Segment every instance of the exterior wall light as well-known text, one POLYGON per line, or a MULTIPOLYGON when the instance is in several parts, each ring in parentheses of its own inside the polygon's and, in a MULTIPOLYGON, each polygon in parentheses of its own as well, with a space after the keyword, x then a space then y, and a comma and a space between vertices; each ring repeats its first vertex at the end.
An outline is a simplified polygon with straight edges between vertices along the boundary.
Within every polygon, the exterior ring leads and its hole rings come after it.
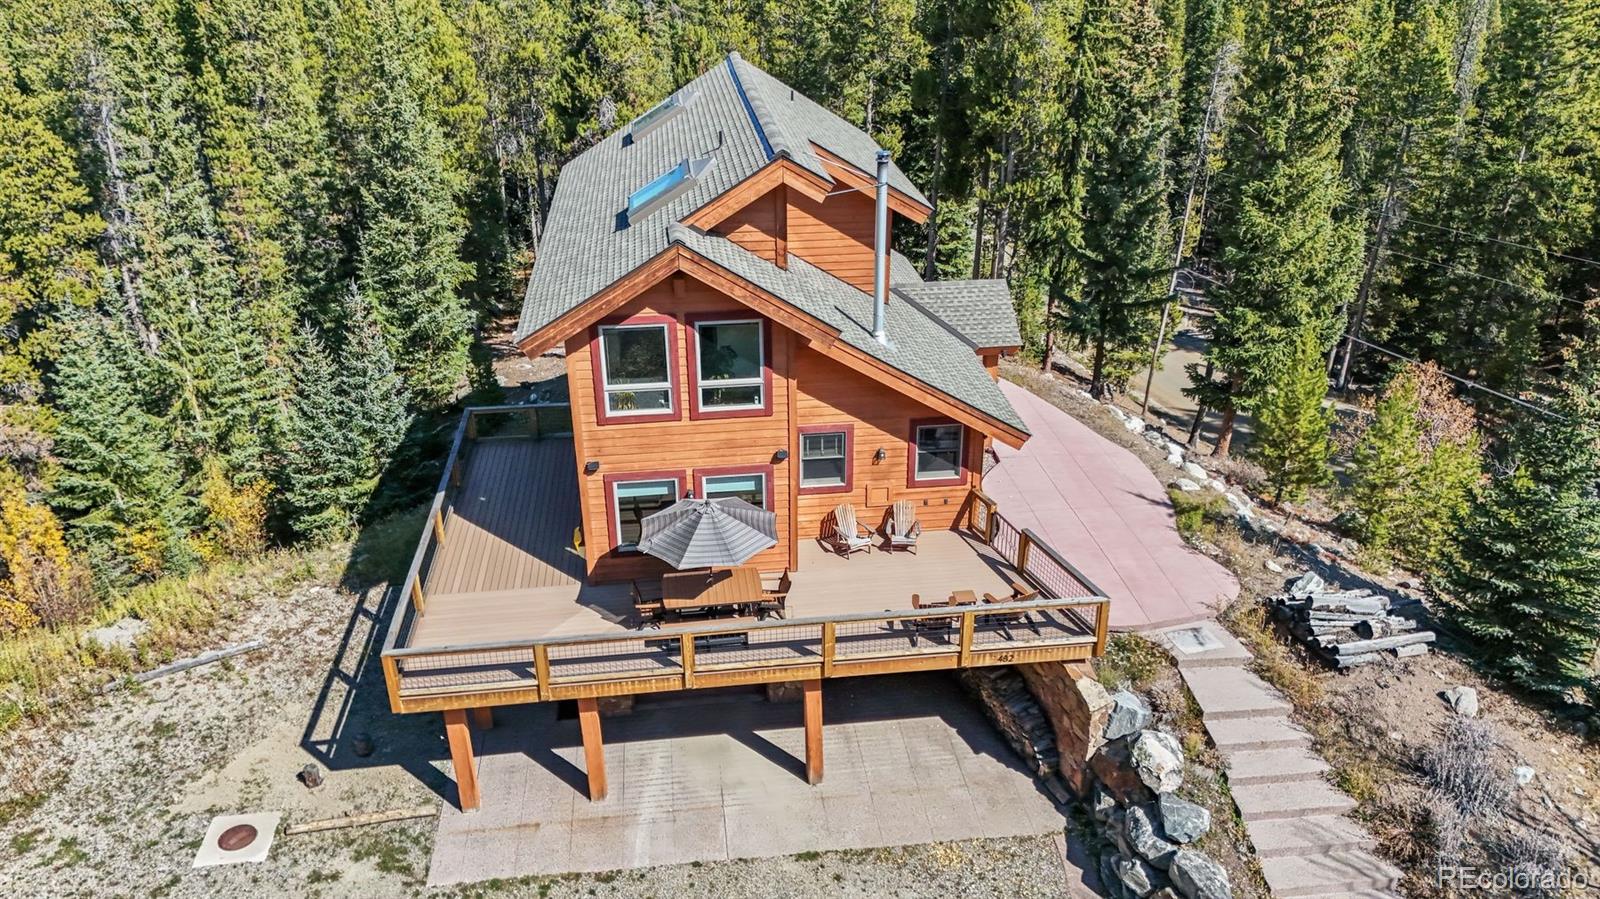
POLYGON ((873 455, 874 462, 882 462, 887 458, 886 450, 882 447, 878 447, 875 451, 873 455))
POLYGON ((584 468, 584 473, 591 475, 597 472, 600 467, 600 463, 594 460, 586 461, 584 468))
POLYGON ((785 461, 789 456, 787 449, 779 449, 772 456, 774 463, 780 463, 785 461))

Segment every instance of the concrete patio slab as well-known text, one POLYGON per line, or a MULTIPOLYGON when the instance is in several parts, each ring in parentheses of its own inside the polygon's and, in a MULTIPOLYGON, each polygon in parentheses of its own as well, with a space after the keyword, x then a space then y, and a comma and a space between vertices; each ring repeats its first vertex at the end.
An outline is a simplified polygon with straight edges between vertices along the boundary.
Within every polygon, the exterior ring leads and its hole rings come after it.
POLYGON ((1238 595, 1239 583, 1225 568, 1187 546, 1177 532, 1175 516, 1162 483, 1134 454, 1112 443, 1049 402, 1010 382, 1000 381, 1000 387, 1033 434, 1020 451, 997 445, 998 465, 984 478, 984 491, 997 501, 1002 513, 1019 527, 1031 528, 1110 596, 1112 627, 1123 630, 1147 630, 1206 619, 1238 595))
POLYGON ((803 781, 801 710, 798 703, 769 703, 758 693, 740 692, 642 698, 634 714, 602 720, 610 795, 597 803, 588 801, 578 722, 560 717, 555 703, 497 709, 495 729, 476 734, 483 807, 465 814, 448 805, 441 812, 428 883, 442 885, 504 877, 618 870, 657 865, 1060 832, 1065 818, 1015 758, 982 713, 946 674, 832 680, 824 684, 824 782, 813 787, 803 781))

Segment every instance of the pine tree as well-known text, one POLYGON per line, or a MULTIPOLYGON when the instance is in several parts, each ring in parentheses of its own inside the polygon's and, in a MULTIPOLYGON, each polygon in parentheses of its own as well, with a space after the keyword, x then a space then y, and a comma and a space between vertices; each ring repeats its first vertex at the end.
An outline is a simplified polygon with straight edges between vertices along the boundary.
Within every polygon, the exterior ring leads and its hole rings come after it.
MULTIPOLYGON (((1224 411, 1215 453, 1223 457, 1229 452, 1235 415, 1240 411, 1255 411, 1274 390, 1280 398, 1299 397, 1310 382, 1302 363, 1307 349, 1302 332, 1309 327, 1313 342, 1329 347, 1340 329, 1335 307, 1352 294, 1360 235, 1339 213, 1345 195, 1338 156, 1353 97, 1345 76, 1351 49, 1347 35, 1353 7, 1351 0, 1286 0, 1257 7, 1250 23, 1255 38, 1245 52, 1236 121, 1230 126, 1218 193, 1222 196, 1213 230, 1222 282, 1210 295, 1216 309, 1207 356, 1224 377, 1208 380, 1192 365, 1190 393, 1204 406, 1224 411)), ((1296 421, 1309 421, 1309 409, 1291 414, 1281 409, 1275 413, 1296 421)), ((1273 457, 1284 458, 1287 446, 1267 449, 1273 457)))
POLYGON ((1554 693, 1591 680, 1589 665, 1600 637, 1600 385, 1600 358, 1593 343, 1568 358, 1567 378, 1556 386, 1554 408, 1559 418, 1528 411, 1521 413, 1497 466, 1500 473, 1479 492, 1456 540, 1456 561, 1445 570, 1453 619, 1483 645, 1478 656, 1523 688, 1554 693))
POLYGON ((373 22, 348 22, 347 53, 361 52, 362 64, 348 86, 359 100, 345 112, 356 186, 355 261, 360 289, 373 307, 393 359, 412 396, 424 405, 446 401, 459 383, 466 366, 470 316, 457 289, 472 273, 459 254, 465 230, 448 171, 444 138, 437 123, 425 114, 420 92, 426 85, 414 52, 400 30, 404 20, 382 3, 373 22))
POLYGON ((336 357, 335 389, 349 403, 350 417, 347 425, 360 443, 360 474, 353 488, 363 499, 372 492, 405 434, 408 423, 404 387, 398 376, 371 311, 353 288, 347 295, 344 306, 343 343, 336 357))
POLYGON ((86 554, 102 581, 114 584, 189 569, 194 557, 185 537, 193 515, 189 499, 182 493, 180 469, 171 450, 170 436, 161 421, 141 406, 141 374, 130 366, 140 358, 130 338, 117 323, 94 317, 74 322, 52 385, 61 416, 54 443, 60 467, 52 485, 51 504, 62 514, 74 545, 86 554))
POLYGON ((368 465, 364 456, 365 444, 352 425, 352 407, 341 391, 339 374, 319 335, 307 325, 299 335, 294 376, 295 393, 288 417, 287 440, 288 452, 282 472, 284 500, 292 530, 299 536, 319 540, 335 537, 347 530, 362 496, 368 465))
POLYGON ((1266 481, 1272 490, 1274 502, 1300 499, 1308 488, 1325 484, 1331 479, 1330 463, 1334 448, 1330 431, 1333 421, 1333 411, 1322 404, 1327 391, 1322 335, 1316 327, 1307 325, 1294 336, 1297 352, 1258 404, 1256 419, 1256 457, 1266 472, 1266 481))
POLYGON ((1091 155, 1081 217, 1082 241, 1074 256, 1083 276, 1079 292, 1056 310, 1056 325, 1063 333, 1091 347, 1091 393, 1101 398, 1124 388, 1154 338, 1169 286, 1171 245, 1166 206, 1168 185, 1163 171, 1171 109, 1168 92, 1166 36, 1149 0, 1123 0, 1113 11, 1108 27, 1100 89, 1117 100, 1108 103, 1109 113, 1091 155))

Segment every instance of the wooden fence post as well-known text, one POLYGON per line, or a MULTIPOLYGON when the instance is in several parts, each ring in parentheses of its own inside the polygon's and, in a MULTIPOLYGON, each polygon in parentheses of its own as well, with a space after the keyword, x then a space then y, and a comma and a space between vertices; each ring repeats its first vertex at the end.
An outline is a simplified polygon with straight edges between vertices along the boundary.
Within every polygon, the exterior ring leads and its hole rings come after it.
POLYGON ((822 645, 822 673, 824 678, 832 676, 833 665, 836 648, 836 622, 828 621, 823 624, 822 645))
POLYGON ((541 701, 549 701, 552 697, 552 687, 550 680, 549 648, 547 644, 537 643, 533 645, 535 668, 536 686, 541 701))
POLYGON ((683 689, 690 689, 694 688, 695 638, 694 633, 685 633, 680 636, 680 654, 683 670, 683 689))
POLYGON ((420 572, 419 576, 411 582, 411 591, 413 604, 416 612, 420 615, 425 613, 425 606, 423 590, 421 584, 420 572))
POLYGON ((1032 542, 1029 532, 1025 530, 1019 533, 1017 556, 1015 564, 1019 573, 1027 571, 1029 552, 1032 542))
POLYGON ((961 617, 959 636, 959 643, 958 666, 964 668, 969 666, 974 635, 975 613, 971 612, 964 612, 961 617))

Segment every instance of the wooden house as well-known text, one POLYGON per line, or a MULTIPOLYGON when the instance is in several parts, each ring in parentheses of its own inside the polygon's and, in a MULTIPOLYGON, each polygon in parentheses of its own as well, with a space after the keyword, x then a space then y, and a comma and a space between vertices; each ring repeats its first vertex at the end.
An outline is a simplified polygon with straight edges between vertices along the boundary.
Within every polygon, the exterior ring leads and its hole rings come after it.
POLYGON ((981 491, 990 442, 1021 446, 1027 430, 996 385, 998 358, 1022 342, 1004 281, 924 282, 908 259, 890 251, 895 221, 925 222, 931 205, 870 137, 732 53, 725 60, 570 162, 561 172, 514 339, 523 353, 565 355, 569 403, 470 409, 464 417, 382 655, 394 712, 443 711, 463 807, 474 807, 477 793, 468 726, 491 724, 495 705, 576 699, 586 741, 591 797, 605 794, 597 700, 657 691, 790 681, 804 685, 809 775, 821 778, 821 681, 830 677, 1088 657, 1102 651, 1109 617, 1106 599, 1055 551, 1011 526, 981 491), (781 615, 648 624, 641 615, 672 570, 636 548, 644 517, 689 497, 737 496, 776 515, 776 543, 748 562, 786 593, 781 615), (913 552, 889 552, 882 546, 892 507, 907 501, 922 530, 913 552), (841 506, 847 506, 878 549, 840 556, 829 541, 841 506), (928 607, 989 594, 992 603, 928 607))

